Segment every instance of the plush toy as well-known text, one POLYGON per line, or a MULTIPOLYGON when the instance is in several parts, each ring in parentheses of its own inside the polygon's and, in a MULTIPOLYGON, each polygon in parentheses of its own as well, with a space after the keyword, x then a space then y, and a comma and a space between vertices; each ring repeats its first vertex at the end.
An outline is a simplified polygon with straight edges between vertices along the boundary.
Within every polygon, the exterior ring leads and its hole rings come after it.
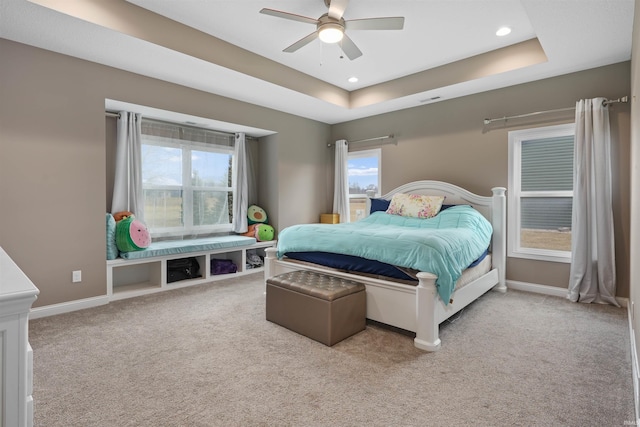
POLYGON ((260 207, 256 205, 250 205, 247 211, 248 225, 259 223, 263 223, 265 224, 268 222, 267 217, 266 211, 260 207))
POLYGON ((275 235, 275 231, 273 227, 267 224, 253 224, 249 226, 247 232, 242 234, 243 236, 252 237, 256 238, 257 241, 269 241, 274 239, 275 235))
POLYGON ((133 213, 129 211, 121 211, 113 214, 113 216, 116 222, 118 222, 125 218, 132 216, 133 216, 133 213))
POLYGON ((136 219, 135 216, 132 214, 117 222, 116 227, 116 244, 120 252, 129 252, 146 249, 150 245, 151 241, 150 234, 145 224, 141 221, 136 219))

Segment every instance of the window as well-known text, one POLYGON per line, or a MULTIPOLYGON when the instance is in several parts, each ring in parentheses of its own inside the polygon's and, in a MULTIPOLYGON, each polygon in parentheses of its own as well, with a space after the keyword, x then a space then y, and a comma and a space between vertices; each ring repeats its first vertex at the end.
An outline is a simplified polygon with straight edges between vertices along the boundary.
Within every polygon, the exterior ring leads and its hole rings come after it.
POLYGON ((380 197, 381 178, 380 171, 381 148, 358 151, 349 152, 348 157, 349 202, 350 206, 350 220, 353 222, 363 218, 365 215, 367 197, 380 197))
POLYGON ((196 128, 183 127, 173 124, 143 120, 141 145, 142 181, 145 206, 145 221, 154 237, 196 235, 216 232, 231 231, 233 194, 234 136, 196 128))
POLYGON ((551 261, 570 262, 573 180, 574 125, 570 124, 509 132, 509 185, 508 248, 509 256, 551 261))

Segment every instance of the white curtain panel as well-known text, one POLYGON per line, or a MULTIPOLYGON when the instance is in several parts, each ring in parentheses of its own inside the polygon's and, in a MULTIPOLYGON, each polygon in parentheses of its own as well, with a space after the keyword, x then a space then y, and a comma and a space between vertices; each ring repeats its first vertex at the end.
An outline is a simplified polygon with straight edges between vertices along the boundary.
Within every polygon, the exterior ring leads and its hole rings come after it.
POLYGON ((612 205, 610 147, 611 139, 608 108, 603 105, 604 97, 577 101, 575 121, 574 188, 572 223, 572 257, 568 295, 568 299, 575 302, 595 303, 607 303, 618 306, 615 296, 616 290, 615 257, 612 205))
POLYGON ((335 144, 335 168, 334 189, 333 212, 339 214, 341 223, 350 222, 349 200, 348 196, 349 192, 348 175, 348 145, 346 140, 338 140, 335 144))
POLYGON ((235 187, 233 205, 233 231, 237 233, 245 233, 248 229, 248 221, 247 216, 249 191, 248 190, 248 169, 246 147, 246 140, 245 133, 235 133, 235 155, 234 157, 236 165, 235 187))
POLYGON ((245 138, 245 146, 247 170, 248 201, 248 205, 258 204, 258 188, 256 172, 257 172, 258 142, 255 138, 245 138))
POLYGON ((144 198, 142 188, 141 157, 141 114, 121 111, 117 123, 117 139, 113 195, 111 212, 129 211, 134 213, 137 218, 144 222, 144 198))

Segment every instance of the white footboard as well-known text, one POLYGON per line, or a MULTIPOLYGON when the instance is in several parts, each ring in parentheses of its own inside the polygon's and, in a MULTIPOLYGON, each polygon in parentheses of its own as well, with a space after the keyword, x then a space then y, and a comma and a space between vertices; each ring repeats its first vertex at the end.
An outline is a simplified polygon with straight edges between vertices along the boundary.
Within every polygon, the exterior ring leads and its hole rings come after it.
POLYGON ((336 276, 349 278, 364 283, 366 287, 367 297, 367 318, 372 320, 416 333, 415 343, 416 347, 429 351, 436 351, 440 346, 440 340, 438 336, 439 314, 446 313, 444 308, 437 307, 440 300, 435 287, 436 276, 428 273, 419 273, 420 286, 415 286, 365 277, 337 271, 331 271, 320 266, 306 265, 283 261, 277 259, 277 250, 269 247, 266 251, 265 264, 265 279, 290 271, 303 269, 316 271, 336 276))
POLYGON ((357 281, 365 284, 367 297, 367 318, 382 323, 413 332, 417 329, 417 319, 415 311, 416 303, 416 286, 387 281, 328 269, 321 266, 304 264, 277 259, 277 250, 269 247, 266 251, 265 264, 265 280, 276 275, 295 270, 310 270, 357 281))
POLYGON ((437 351, 440 347, 439 324, 456 313, 493 287, 499 282, 498 270, 494 269, 473 282, 455 291, 449 304, 445 305, 438 295, 435 283, 437 276, 426 272, 418 272, 419 285, 415 286, 365 277, 333 270, 318 266, 278 260, 276 248, 267 248, 265 260, 265 279, 287 272, 304 269, 356 280, 365 284, 367 295, 367 318, 385 324, 417 333, 413 344, 418 348, 428 351, 437 351))
POLYGON ((499 275, 497 269, 493 269, 484 275, 454 292, 447 306, 438 295, 435 283, 437 276, 423 272, 418 273, 419 282, 416 295, 416 314, 417 320, 416 337, 414 343, 416 347, 429 351, 438 350, 440 346, 439 331, 439 324, 452 316, 474 301, 490 289, 499 287, 499 275))

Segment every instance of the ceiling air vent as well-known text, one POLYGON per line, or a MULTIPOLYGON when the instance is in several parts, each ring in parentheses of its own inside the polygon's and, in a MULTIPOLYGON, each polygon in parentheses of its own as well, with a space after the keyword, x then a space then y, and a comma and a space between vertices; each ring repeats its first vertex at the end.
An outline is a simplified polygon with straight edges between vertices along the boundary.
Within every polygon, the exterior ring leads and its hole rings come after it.
POLYGON ((435 101, 441 99, 441 97, 439 96, 435 96, 430 98, 420 100, 419 103, 426 103, 435 101))

